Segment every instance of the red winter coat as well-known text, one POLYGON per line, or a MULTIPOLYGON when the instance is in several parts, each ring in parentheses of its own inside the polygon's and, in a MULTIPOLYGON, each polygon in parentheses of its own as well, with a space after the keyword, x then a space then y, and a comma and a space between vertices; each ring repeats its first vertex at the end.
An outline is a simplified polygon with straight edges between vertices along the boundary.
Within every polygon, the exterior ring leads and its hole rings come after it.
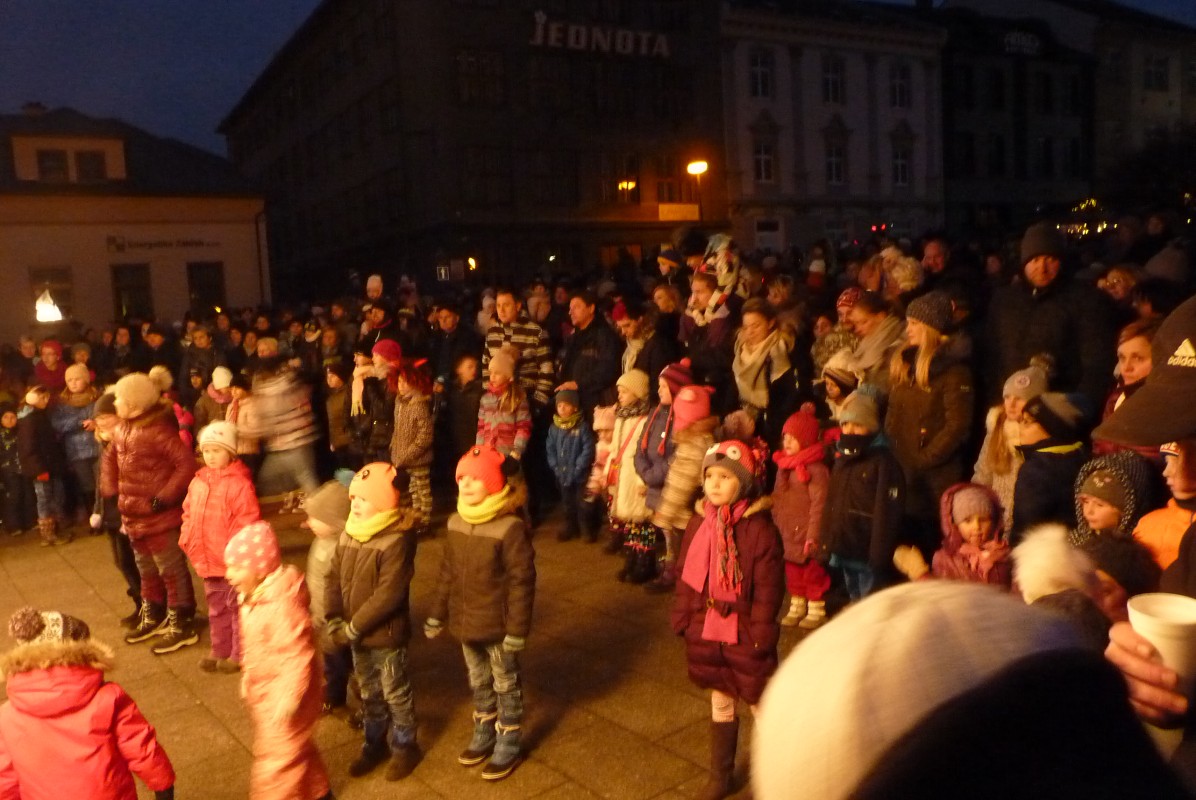
POLYGON ((821 522, 830 481, 830 472, 822 462, 815 462, 806 466, 810 480, 806 482, 801 481, 796 469, 778 469, 772 496, 772 517, 781 535, 784 547, 784 560, 795 563, 805 563, 809 558, 805 550, 806 541, 821 544, 821 522))
POLYGON ((182 522, 182 503, 195 470, 195 461, 191 450, 180 439, 178 426, 171 404, 161 403, 137 418, 122 421, 113 431, 111 445, 103 451, 101 473, 101 496, 105 498, 118 496, 118 505, 124 528, 131 539, 135 540, 178 529, 182 522), (159 510, 153 511, 152 504, 154 497, 160 500, 159 510))
POLYGON ((310 598, 301 571, 286 565, 269 576, 249 598, 242 598, 239 615, 242 644, 242 692, 254 726, 253 756, 249 796, 251 800, 316 800, 329 792, 330 786, 326 770, 313 739, 320 718, 323 699, 322 657, 317 650, 308 608, 310 598))
POLYGON ((104 670, 112 667, 112 652, 100 643, 89 641, 21 645, 4 657, 2 668, 7 677, 8 702, 0 708, 0 800, 137 800, 133 774, 141 778, 152 791, 162 791, 174 785, 174 770, 154 731, 130 697, 117 684, 104 682, 104 670))
MULTIPOLYGON (((771 501, 766 497, 753 503, 733 529, 742 573, 742 588, 733 609, 738 615, 738 643, 726 644, 702 639, 702 632, 707 609, 706 592, 698 593, 681 580, 677 581, 671 620, 672 630, 685 638, 689 678, 700 688, 718 690, 753 704, 757 703, 778 662, 777 645, 780 633, 777 617, 785 591, 781 538, 768 513, 771 501)), ((692 541, 703 520, 703 514, 693 515, 686 530, 677 561, 679 567, 685 564, 692 541)))
POLYGON ((250 472, 243 462, 235 461, 225 468, 218 471, 202 466, 192 480, 182 506, 182 528, 179 543, 197 574, 204 578, 223 577, 226 570, 223 554, 228 541, 245 526, 262 518, 250 472))

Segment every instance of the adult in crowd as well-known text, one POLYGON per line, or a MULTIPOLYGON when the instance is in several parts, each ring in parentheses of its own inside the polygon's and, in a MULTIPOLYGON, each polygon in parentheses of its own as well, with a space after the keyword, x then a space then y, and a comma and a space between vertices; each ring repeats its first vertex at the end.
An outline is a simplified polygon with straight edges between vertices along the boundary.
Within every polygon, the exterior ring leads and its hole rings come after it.
POLYGON ((595 298, 589 292, 574 293, 569 302, 570 317, 574 330, 566 340, 561 358, 560 383, 555 390, 572 389, 579 393, 581 409, 588 419, 592 417, 594 408, 599 405, 609 405, 615 401, 615 383, 622 373, 620 355, 623 349, 618 336, 602 316, 597 314, 595 298))
POLYGON ((139 356, 140 364, 145 372, 155 366, 163 366, 173 375, 179 375, 179 368, 181 361, 181 354, 177 342, 170 338, 166 329, 162 325, 152 324, 146 331, 144 337, 144 345, 139 356))
POLYGON ((523 309, 516 293, 511 288, 500 288, 495 296, 495 318, 486 332, 482 362, 484 379, 488 378, 488 368, 491 357, 507 346, 513 347, 518 353, 516 368, 516 377, 529 398, 534 414, 548 406, 553 388, 554 365, 548 339, 543 329, 531 320, 523 309))
MULTIPOLYGON (((206 387, 211 378, 213 370, 218 366, 226 366, 224 354, 214 347, 211 335, 207 327, 200 325, 192 330, 190 344, 184 348, 181 360, 180 376, 188 376, 196 369, 203 378, 203 385, 206 387)), ((181 381, 180 396, 185 405, 191 406, 198 398, 198 393, 191 387, 190 383, 181 381)))
POLYGON ((733 349, 739 318, 731 312, 734 305, 729 292, 720 288, 717 276, 709 271, 693 275, 691 293, 685 314, 682 318, 680 336, 689 358, 696 383, 712 386, 716 390, 712 402, 712 409, 716 415, 722 415, 735 408, 734 383, 731 368, 734 357, 733 349))
POLYGON ((742 312, 742 324, 736 337, 732 367, 739 405, 756 420, 756 430, 774 451, 780 447, 781 427, 798 406, 795 372, 791 359, 795 334, 789 327, 778 325, 776 313, 772 306, 763 298, 752 298, 745 302, 742 312))
POLYGON ((319 436, 312 409, 311 389, 299 379, 294 370, 276 351, 270 355, 260 356, 257 370, 252 377, 252 395, 256 428, 246 432, 263 440, 267 453, 257 476, 259 491, 264 494, 298 489, 308 494, 320 486, 315 461, 314 444, 319 436))
POLYGON ((372 352, 373 347, 382 339, 389 339, 398 342, 406 355, 410 349, 410 340, 400 329, 394 318, 393 305, 384 297, 366 304, 363 308, 364 319, 363 328, 359 343, 365 352, 372 352))
POLYGON ((482 337, 470 326, 461 324, 461 316, 460 307, 450 299, 437 303, 436 320, 437 329, 431 337, 431 359, 433 378, 441 386, 451 383, 454 366, 462 356, 472 355, 480 358, 483 344, 482 337))
POLYGON ((893 354, 901 349, 904 341, 903 324, 901 320, 892 315, 888 305, 880 295, 866 291, 861 294, 850 311, 850 320, 858 341, 847 362, 847 367, 859 377, 861 383, 867 383, 874 386, 883 393, 887 393, 889 384, 889 370, 893 354))
POLYGON ((691 271, 686 264, 686 260, 675 248, 663 248, 657 257, 657 264, 660 276, 659 284, 675 287, 682 296, 687 295, 690 289, 690 281, 691 271))
POLYGON ((638 321, 638 334, 643 338, 643 344, 630 368, 641 370, 650 376, 649 389, 650 403, 654 405, 660 402, 658 383, 657 379, 668 365, 679 360, 682 354, 681 345, 677 338, 679 315, 662 315, 657 312, 655 306, 648 305, 638 321))

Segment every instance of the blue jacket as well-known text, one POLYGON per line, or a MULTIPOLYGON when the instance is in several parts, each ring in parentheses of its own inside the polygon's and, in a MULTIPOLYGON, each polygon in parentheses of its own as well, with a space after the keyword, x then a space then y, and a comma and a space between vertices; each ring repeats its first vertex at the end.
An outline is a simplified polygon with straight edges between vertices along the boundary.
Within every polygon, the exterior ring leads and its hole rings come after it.
POLYGON ((76 407, 60 401, 52 407, 50 416, 53 428, 60 438, 68 461, 76 461, 98 458, 100 452, 94 432, 86 430, 81 426, 83 422, 93 416, 94 402, 82 407, 76 407))
POLYGON ((671 406, 657 405, 650 414, 647 423, 647 435, 635 443, 635 470, 647 486, 646 504, 649 509, 654 510, 658 508, 670 463, 676 446, 671 432, 672 412, 671 406))
POLYGON ((593 432, 583 417, 573 428, 566 430, 553 425, 548 431, 547 440, 547 460, 559 485, 565 489, 582 485, 588 477, 595 455, 595 442, 593 432))

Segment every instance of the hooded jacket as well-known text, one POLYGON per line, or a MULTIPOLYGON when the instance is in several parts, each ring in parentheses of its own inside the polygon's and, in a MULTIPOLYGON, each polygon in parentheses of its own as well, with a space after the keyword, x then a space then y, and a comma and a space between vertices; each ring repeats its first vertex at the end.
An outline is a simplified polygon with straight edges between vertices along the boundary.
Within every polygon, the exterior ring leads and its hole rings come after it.
POLYGON ((809 559, 804 549, 807 540, 818 544, 822 542, 822 523, 830 482, 830 472, 821 460, 807 465, 810 480, 803 483, 795 469, 778 469, 772 495, 772 517, 780 532, 784 548, 784 557, 787 562, 804 563, 809 559))
POLYGON ((832 470, 821 530, 828 552, 844 559, 866 563, 877 575, 878 579, 891 573, 891 560, 900 533, 905 497, 905 485, 901 468, 889 449, 882 434, 878 434, 869 445, 857 452, 838 451, 832 470))
MULTIPOLYGON (((635 444, 635 453, 634 462, 636 471, 647 487, 646 503, 648 508, 654 510, 659 508, 662 493, 676 444, 672 429, 673 417, 672 407, 657 404, 649 414, 643 431, 635 444)), ((688 520, 688 513, 683 523, 677 527, 682 527, 688 520)), ((683 507, 688 510, 690 504, 686 502, 683 507)))
POLYGON ((1118 480, 1126 498, 1116 529, 1109 532, 1122 538, 1131 536, 1140 519, 1151 506, 1152 478, 1152 466, 1146 459, 1131 450, 1121 450, 1091 459, 1080 468, 1074 483, 1074 506, 1076 525, 1071 532, 1070 539, 1074 545, 1081 546, 1096 535, 1084 518, 1080 490, 1090 475, 1099 470, 1107 471, 1118 480))
POLYGON ((94 640, 24 644, 7 653, 0 662, 0 669, 7 678, 7 701, 0 709, 0 798, 8 800, 137 800, 134 773, 153 791, 162 791, 174 785, 175 776, 170 760, 137 705, 119 685, 104 680, 104 672, 114 667, 112 649, 94 640))
POLYGON ((399 468, 411 468, 431 465, 433 456, 432 446, 433 432, 433 423, 428 396, 417 393, 413 393, 405 397, 397 397, 394 406, 394 425, 390 448, 390 462, 399 468))
POLYGON ((504 509, 494 519, 472 526, 456 512, 448 519, 445 543, 438 579, 429 617, 447 622, 450 633, 462 642, 484 644, 499 642, 506 636, 525 638, 530 631, 536 583, 535 554, 526 525, 517 514, 527 499, 526 486, 514 487, 504 509))
POLYGON ((325 612, 328 619, 342 618, 358 631, 364 646, 374 648, 395 648, 405 646, 410 638, 409 599, 410 585, 414 572, 415 540, 411 533, 413 515, 410 509, 404 509, 396 522, 362 543, 345 532, 341 533, 325 590, 325 612))
POLYGON ((942 533, 941 547, 934 553, 931 565, 931 573, 937 578, 969 581, 1009 587, 1011 582, 1010 548, 1002 542, 1003 526, 1000 501, 994 491, 985 486, 966 483, 961 483, 951 487, 943 493, 940 503, 940 517, 942 533), (985 547, 988 556, 984 559, 992 565, 985 573, 978 569, 974 569, 968 555, 960 553, 965 541, 953 516, 953 507, 956 494, 966 488, 981 488, 987 495, 994 510, 994 529, 990 540, 995 543, 985 547))
POLYGON ((1075 506, 1074 487, 1076 476, 1088 457, 1081 442, 1049 438, 1031 445, 1018 446, 1024 460, 1015 485, 1013 514, 1014 526, 1010 536, 1010 546, 1017 546, 1028 527, 1047 522, 1057 522, 1070 529, 1075 526, 1075 506))
POLYGON ((245 464, 239 460, 218 471, 205 466, 200 468, 191 482, 182 507, 182 525, 179 543, 195 571, 201 578, 223 578, 226 570, 223 554, 228 541, 245 526, 260 519, 261 514, 251 474, 245 464))
POLYGON ((82 423, 93 416, 94 400, 98 395, 94 390, 90 390, 75 402, 85 401, 89 395, 93 399, 89 402, 85 402, 81 405, 61 401, 50 408, 50 417, 54 430, 60 438, 68 461, 82 461, 94 459, 99 456, 99 448, 93 431, 85 430, 82 423))
POLYGON ((548 429, 546 447, 548 464, 560 487, 573 489, 583 484, 594 462, 595 448, 594 432, 582 416, 571 429, 567 430, 554 425, 548 429))
POLYGON ((649 512, 646 502, 645 484, 635 469, 635 449, 643 433, 646 416, 616 417, 613 436, 605 472, 607 480, 608 507, 611 517, 622 522, 639 522, 648 518, 649 512))
POLYGON ((30 408, 29 413, 19 418, 17 425, 17 439, 22 475, 27 478, 36 479, 40 474, 48 473, 53 476, 61 476, 66 468, 64 454, 53 429, 49 410, 45 409, 30 408))
POLYGON ((718 417, 712 416, 695 421, 683 429, 672 431, 673 456, 667 466, 667 472, 653 522, 658 527, 680 530, 686 527, 690 519, 695 494, 702 484, 702 465, 706 452, 714 443, 713 433, 718 424, 718 417))

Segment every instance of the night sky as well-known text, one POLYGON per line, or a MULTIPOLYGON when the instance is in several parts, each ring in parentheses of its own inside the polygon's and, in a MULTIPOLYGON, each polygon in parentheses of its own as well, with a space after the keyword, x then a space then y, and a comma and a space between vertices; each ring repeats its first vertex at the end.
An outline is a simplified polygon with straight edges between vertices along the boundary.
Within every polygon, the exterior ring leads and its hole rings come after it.
MULTIPOLYGON (((206 0, 186 3, 163 0, 0 0, 0 113, 15 113, 28 100, 37 100, 50 107, 71 106, 92 116, 115 116, 159 135, 171 136, 222 154, 225 142, 214 129, 280 47, 320 0, 206 0)), ((1126 4, 1196 25, 1196 3, 1191 0, 1123 0, 1126 4)))

